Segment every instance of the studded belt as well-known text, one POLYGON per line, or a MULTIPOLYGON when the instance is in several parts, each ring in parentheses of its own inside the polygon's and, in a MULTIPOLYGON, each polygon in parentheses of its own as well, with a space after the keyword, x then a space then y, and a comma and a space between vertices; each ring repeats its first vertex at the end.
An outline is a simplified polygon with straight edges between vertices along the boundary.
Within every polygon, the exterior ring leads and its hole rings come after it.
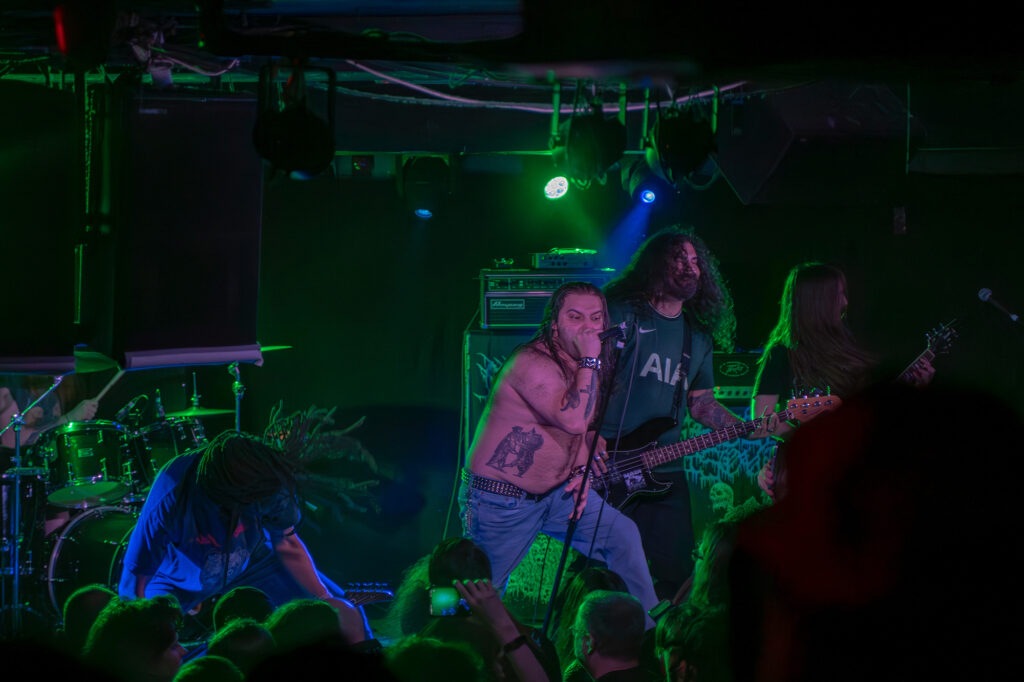
POLYGON ((472 488, 508 497, 515 497, 531 501, 539 501, 546 497, 549 493, 537 494, 531 493, 507 482, 491 479, 477 475, 463 468, 461 476, 463 482, 472 488))

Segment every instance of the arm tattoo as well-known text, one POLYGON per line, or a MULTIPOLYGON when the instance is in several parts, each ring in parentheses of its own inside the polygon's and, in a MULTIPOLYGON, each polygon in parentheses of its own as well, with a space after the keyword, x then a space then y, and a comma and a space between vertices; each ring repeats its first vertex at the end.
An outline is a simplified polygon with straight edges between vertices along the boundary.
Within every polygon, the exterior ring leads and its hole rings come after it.
POLYGON ((713 393, 709 392, 690 401, 689 406, 690 413, 694 420, 707 427, 716 430, 741 421, 717 401, 713 393))
POLYGON ((561 409, 562 412, 573 409, 579 406, 580 400, 579 392, 575 389, 571 389, 566 393, 565 400, 565 404, 561 409))
POLYGON ((580 389, 569 389, 566 395, 566 403, 561 409, 562 412, 579 407, 581 401, 580 394, 587 394, 587 402, 584 409, 584 416, 589 417, 593 409, 596 392, 596 373, 592 373, 592 375, 589 387, 580 389))
POLYGON ((584 415, 589 418, 591 416, 594 405, 595 397, 597 393, 597 372, 591 372, 591 379, 590 386, 587 388, 582 390, 581 392, 588 394, 587 404, 586 405, 584 415))

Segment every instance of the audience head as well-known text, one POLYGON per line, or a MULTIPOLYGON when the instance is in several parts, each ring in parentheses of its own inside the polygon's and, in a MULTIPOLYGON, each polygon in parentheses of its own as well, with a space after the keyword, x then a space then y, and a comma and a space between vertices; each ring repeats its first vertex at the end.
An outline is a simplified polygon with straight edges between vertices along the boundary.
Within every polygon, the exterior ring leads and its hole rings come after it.
POLYGON ((70 594, 64 602, 60 635, 68 651, 77 655, 81 653, 92 625, 100 613, 110 601, 117 598, 117 593, 107 586, 99 583, 94 583, 80 587, 70 594))
POLYGON ((278 606, 265 622, 266 626, 272 635, 279 651, 285 651, 307 644, 326 639, 336 639, 345 642, 337 610, 327 602, 311 598, 297 598, 278 606))
POLYGON ((603 566, 586 566, 575 574, 558 597, 559 604, 555 621, 557 625, 553 638, 559 659, 563 667, 569 664, 574 658, 573 635, 573 626, 580 605, 587 595, 597 590, 607 590, 621 592, 628 592, 625 582, 620 575, 603 566))
POLYGON ((485 674, 484 662, 480 655, 467 643, 458 641, 449 641, 417 634, 413 634, 398 641, 385 649, 385 664, 400 682, 445 682, 452 680, 471 682, 484 682, 492 678, 485 674))
POLYGON ((206 655, 191 660, 184 663, 172 682, 242 682, 245 678, 242 670, 230 660, 224 657, 207 653, 206 655))
POLYGON ((232 620, 236 618, 249 618, 263 623, 274 609, 274 605, 269 596, 261 589, 251 586, 239 586, 232 589, 217 599, 212 612, 212 624, 215 631, 219 630, 232 620))
POLYGON ((428 566, 428 577, 431 585, 450 587, 455 579, 492 579, 492 573, 490 561, 486 554, 471 540, 461 537, 452 537, 444 540, 437 544, 431 553, 428 566))
POLYGON ((717 604, 728 605, 730 598, 729 569, 730 560, 736 541, 737 530, 741 520, 757 510, 738 511, 742 508, 736 508, 735 513, 714 521, 705 526, 703 533, 695 551, 695 559, 690 590, 685 601, 700 606, 707 606, 717 604))
POLYGON ((394 598, 388 609, 385 621, 384 630, 390 633, 395 640, 406 635, 420 632, 429 621, 430 597, 429 563, 432 555, 428 554, 419 558, 405 570, 401 581, 395 591, 394 598))
POLYGON ((732 678, 730 663, 731 651, 729 645, 728 609, 723 605, 696 606, 688 603, 671 607, 658 622, 655 632, 655 652, 665 676, 665 682, 729 682, 732 678))
POLYGON ((430 590, 432 586, 451 587, 455 579, 491 579, 491 565, 488 557, 474 542, 462 537, 452 537, 439 542, 430 553, 420 558, 407 568, 397 589, 387 617, 388 629, 394 631, 398 637, 421 632, 430 622, 430 590))
POLYGON ((587 594, 578 608, 573 628, 575 655, 595 678, 613 670, 639 666, 639 662, 646 625, 644 609, 637 598, 626 592, 606 590, 597 590, 587 594))
POLYGON ((275 652, 276 646, 274 638, 267 626, 251 618, 235 618, 213 633, 207 645, 207 655, 218 655, 230 660, 241 669, 243 673, 248 674, 256 664, 275 652))
POLYGON ((107 671, 122 682, 169 682, 180 669, 185 651, 178 641, 178 630, 182 622, 182 613, 177 599, 169 595, 160 595, 152 598, 128 600, 112 599, 96 618, 83 649, 84 658, 94 666, 107 671))
POLYGON ((483 662, 485 673, 500 679, 506 676, 506 662, 501 654, 501 643, 491 628, 482 621, 474 617, 445 616, 447 617, 433 617, 420 634, 426 637, 436 639, 446 643, 459 643, 468 647, 479 655, 483 662))

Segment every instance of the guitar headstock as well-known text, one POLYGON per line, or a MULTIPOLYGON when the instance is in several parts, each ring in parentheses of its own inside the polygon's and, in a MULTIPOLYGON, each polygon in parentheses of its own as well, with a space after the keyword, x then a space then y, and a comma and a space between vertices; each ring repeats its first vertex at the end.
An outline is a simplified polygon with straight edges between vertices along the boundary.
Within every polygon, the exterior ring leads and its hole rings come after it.
POLYGON ((842 404, 841 399, 837 396, 826 393, 822 394, 816 393, 793 398, 786 402, 786 410, 789 414, 788 418, 802 422, 806 421, 822 413, 836 409, 842 404))
POLYGON ((949 352, 953 342, 959 336, 953 325, 957 322, 954 320, 941 324, 926 334, 928 348, 934 355, 944 354, 949 352))

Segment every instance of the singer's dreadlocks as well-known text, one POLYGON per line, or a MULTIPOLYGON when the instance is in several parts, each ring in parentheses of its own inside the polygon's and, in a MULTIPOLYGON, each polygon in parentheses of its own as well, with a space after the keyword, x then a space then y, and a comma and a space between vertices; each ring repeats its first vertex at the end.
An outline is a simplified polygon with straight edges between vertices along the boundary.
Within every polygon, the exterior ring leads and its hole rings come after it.
POLYGON ((336 408, 327 409, 314 407, 282 416, 284 403, 280 402, 272 409, 268 427, 264 430, 263 441, 287 454, 290 461, 296 462, 296 480, 299 496, 306 500, 308 508, 327 511, 336 521, 341 521, 343 512, 365 513, 371 509, 379 512, 377 503, 369 489, 380 482, 375 478, 363 480, 361 474, 378 474, 377 464, 372 455, 349 433, 363 424, 362 418, 346 428, 338 430, 330 429, 334 424, 333 416, 336 408))

